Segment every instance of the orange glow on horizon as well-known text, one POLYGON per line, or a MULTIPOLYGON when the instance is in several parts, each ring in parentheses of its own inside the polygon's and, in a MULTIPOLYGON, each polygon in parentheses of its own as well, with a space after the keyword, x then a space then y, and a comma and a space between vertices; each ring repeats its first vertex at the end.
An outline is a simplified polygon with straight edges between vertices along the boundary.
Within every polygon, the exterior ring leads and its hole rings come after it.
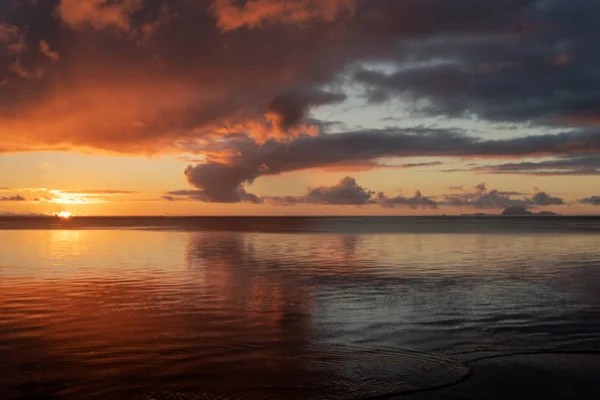
POLYGON ((68 219, 74 216, 71 212, 65 211, 61 211, 57 213, 54 213, 53 215, 62 219, 68 219))

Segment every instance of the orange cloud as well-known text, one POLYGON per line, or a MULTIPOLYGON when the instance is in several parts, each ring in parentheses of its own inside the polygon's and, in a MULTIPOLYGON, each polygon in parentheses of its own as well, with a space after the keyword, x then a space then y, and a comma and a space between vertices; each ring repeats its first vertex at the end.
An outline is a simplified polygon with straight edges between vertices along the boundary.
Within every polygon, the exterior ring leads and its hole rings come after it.
POLYGON ((106 0, 61 0, 59 5, 57 11, 63 22, 74 28, 80 28, 88 25, 95 29, 101 29, 108 26, 112 26, 123 31, 129 31, 130 27, 129 20, 130 15, 141 8, 142 4, 141 0, 121 0, 108 3, 106 0))
MULTIPOLYGON (((409 49, 406 55, 397 46, 404 41, 426 44, 430 38, 447 36, 453 44, 482 32, 502 35, 505 25, 521 10, 515 1, 503 0, 493 8, 478 2, 424 2, 364 1, 358 9, 354 0, 249 0, 161 1, 139 0, 56 0, 42 6, 41 2, 17 2, 0 26, 0 83, 0 152, 44 150, 96 151, 135 154, 205 152, 215 161, 222 157, 212 147, 226 136, 250 136, 259 144, 273 139, 284 143, 300 136, 318 136, 324 123, 310 119, 314 108, 344 102, 351 78, 349 68, 364 63, 417 61, 431 50, 437 55, 437 48, 409 49), (467 19, 459 17, 466 8, 471 10, 467 19), (351 17, 347 23, 337 23, 344 16, 351 17)), ((410 76, 399 75, 393 83, 389 77, 371 77, 383 87, 403 87, 406 80, 424 100, 447 100, 454 117, 462 112, 458 99, 469 98, 468 91, 485 94, 473 80, 488 78, 469 76, 461 87, 462 77, 444 69, 415 67, 410 76)), ((517 53, 470 61, 471 54, 464 54, 465 64, 477 65, 484 61, 501 67, 496 73, 516 64, 503 64, 501 60, 520 60, 517 53)), ((572 68, 553 69, 554 73, 566 72, 572 68)), ((515 77, 525 66, 509 72, 515 77)), ((455 50, 471 46, 469 40, 455 50)), ((449 110, 441 106, 440 116, 449 110)))
POLYGON ((49 58, 54 61, 59 61, 60 58, 57 52, 51 50, 49 43, 44 40, 40 40, 40 51, 49 58))
POLYGON ((345 13, 352 14, 356 11, 356 0, 302 0, 292 1, 270 0, 250 0, 241 5, 236 5, 234 0, 213 0, 213 8, 220 28, 226 31, 233 30, 243 27, 256 28, 267 22, 291 24, 303 23, 316 20, 332 22, 341 14, 345 13))

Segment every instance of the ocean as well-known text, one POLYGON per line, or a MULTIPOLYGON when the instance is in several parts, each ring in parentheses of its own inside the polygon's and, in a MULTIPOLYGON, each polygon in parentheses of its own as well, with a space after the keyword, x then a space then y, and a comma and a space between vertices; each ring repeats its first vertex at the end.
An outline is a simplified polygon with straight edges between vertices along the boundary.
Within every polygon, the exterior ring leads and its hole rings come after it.
POLYGON ((474 217, 200 218, 31 218, 0 217, 0 399, 362 399, 418 396, 430 390, 464 381, 472 374, 471 361, 515 354, 597 354, 600 350, 600 217, 474 217))

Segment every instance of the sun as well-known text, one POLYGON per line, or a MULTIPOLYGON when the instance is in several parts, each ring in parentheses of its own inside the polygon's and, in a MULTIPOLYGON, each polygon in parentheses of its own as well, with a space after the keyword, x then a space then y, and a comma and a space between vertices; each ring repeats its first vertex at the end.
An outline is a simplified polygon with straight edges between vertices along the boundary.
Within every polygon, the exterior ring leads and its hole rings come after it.
POLYGON ((66 211, 62 211, 58 213, 56 213, 53 215, 62 219, 68 219, 72 217, 74 215, 70 212, 66 211))

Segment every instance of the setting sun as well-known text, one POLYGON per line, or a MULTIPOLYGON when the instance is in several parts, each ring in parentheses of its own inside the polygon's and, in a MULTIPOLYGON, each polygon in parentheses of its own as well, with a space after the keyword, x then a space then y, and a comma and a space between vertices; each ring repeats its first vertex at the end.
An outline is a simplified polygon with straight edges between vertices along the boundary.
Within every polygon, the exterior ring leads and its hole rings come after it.
POLYGON ((62 211, 58 213, 53 214, 56 216, 62 219, 68 219, 72 217, 74 215, 70 212, 66 211, 62 211))

